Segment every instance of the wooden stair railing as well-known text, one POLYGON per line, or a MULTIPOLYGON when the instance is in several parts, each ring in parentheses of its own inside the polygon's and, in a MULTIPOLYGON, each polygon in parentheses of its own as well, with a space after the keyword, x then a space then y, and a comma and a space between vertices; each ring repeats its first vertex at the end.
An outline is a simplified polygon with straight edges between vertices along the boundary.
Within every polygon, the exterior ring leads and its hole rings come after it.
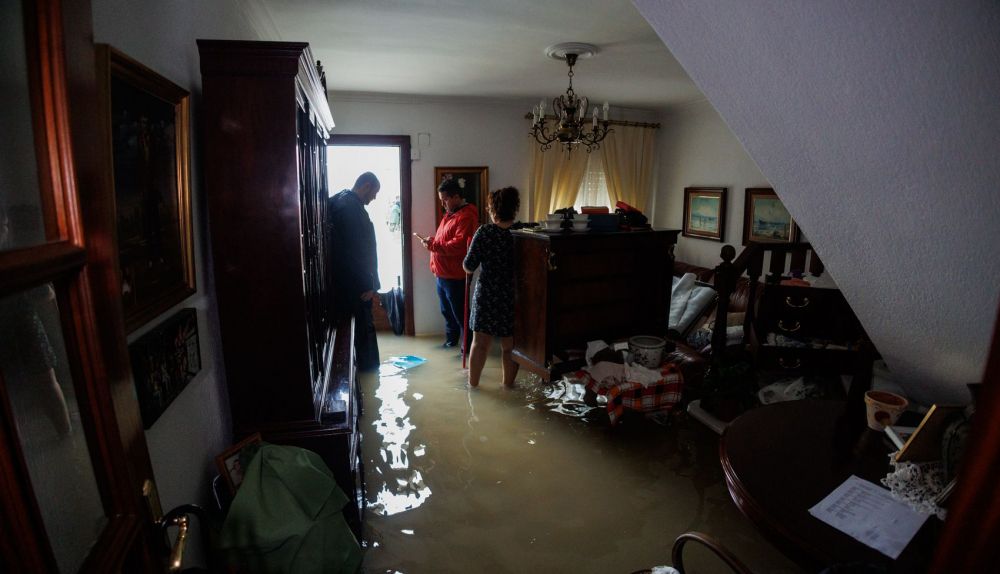
POLYGON ((770 254, 768 282, 777 282, 784 275, 786 264, 790 256, 789 270, 806 272, 808 263, 808 270, 811 275, 820 276, 825 269, 822 262, 809 243, 787 244, 749 242, 737 258, 734 246, 723 245, 720 255, 723 261, 714 269, 714 284, 718 295, 715 324, 712 335, 712 362, 716 367, 724 360, 727 337, 726 330, 730 296, 735 290, 739 279, 746 273, 749 280, 749 287, 747 308, 743 325, 743 344, 747 342, 750 329, 756 312, 755 305, 760 278, 763 273, 765 254, 770 254))

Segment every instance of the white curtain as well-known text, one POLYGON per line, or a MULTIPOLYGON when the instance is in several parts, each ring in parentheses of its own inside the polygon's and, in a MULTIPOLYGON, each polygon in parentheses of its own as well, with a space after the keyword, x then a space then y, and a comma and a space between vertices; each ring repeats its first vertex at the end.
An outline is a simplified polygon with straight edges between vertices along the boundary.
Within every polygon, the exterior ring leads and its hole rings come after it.
POLYGON ((609 197, 613 207, 617 201, 622 201, 642 211, 646 210, 652 191, 655 155, 655 128, 647 127, 616 125, 601 144, 600 152, 603 162, 609 197))
POLYGON ((543 152, 537 142, 531 140, 529 144, 532 148, 532 171, 528 189, 531 199, 530 220, 537 221, 545 218, 547 214, 561 208, 573 206, 586 171, 588 155, 584 149, 576 149, 568 157, 559 144, 555 144, 548 150, 543 152))

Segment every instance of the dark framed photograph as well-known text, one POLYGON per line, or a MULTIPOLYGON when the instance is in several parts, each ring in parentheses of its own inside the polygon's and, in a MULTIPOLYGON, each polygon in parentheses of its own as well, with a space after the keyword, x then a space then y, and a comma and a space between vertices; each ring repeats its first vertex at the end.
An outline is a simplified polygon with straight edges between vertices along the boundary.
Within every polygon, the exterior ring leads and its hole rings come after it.
POLYGON ((244 476, 244 466, 248 461, 248 457, 240 457, 249 446, 255 448, 261 444, 262 438, 260 433, 254 433, 231 447, 216 457, 216 461, 217 469, 229 488, 230 493, 234 494, 242 483, 244 476))
POLYGON ((195 292, 195 284, 190 186, 189 92, 106 44, 99 48, 99 63, 107 115, 108 145, 112 148, 116 230, 122 299, 127 333, 133 331, 195 292))
MULTIPOLYGON (((476 206, 480 223, 487 223, 486 218, 489 188, 488 179, 488 167, 482 166, 480 167, 435 167, 435 194, 438 187, 442 182, 448 179, 457 180, 462 191, 462 195, 466 202, 476 206)), ((435 230, 444 215, 444 210, 435 197, 436 214, 435 219, 435 230)))
POLYGON ((689 187, 684 189, 683 236, 720 241, 724 240, 727 188, 721 187, 689 187))
POLYGON ((181 310, 128 346, 130 360, 144 429, 149 430, 156 421, 201 369, 197 316, 194 307, 181 310))
POLYGON ((783 243, 795 243, 797 234, 797 228, 789 213, 772 188, 746 188, 744 214, 743 241, 744 245, 751 241, 758 242, 783 243))

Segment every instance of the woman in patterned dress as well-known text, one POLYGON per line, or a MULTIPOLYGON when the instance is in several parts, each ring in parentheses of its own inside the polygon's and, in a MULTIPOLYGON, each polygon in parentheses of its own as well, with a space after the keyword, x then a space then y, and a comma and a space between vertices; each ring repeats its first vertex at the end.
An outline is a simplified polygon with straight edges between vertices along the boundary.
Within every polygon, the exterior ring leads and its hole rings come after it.
POLYGON ((514 290, 513 240, 510 230, 519 207, 519 191, 512 186, 490 192, 488 209, 493 223, 483 225, 476 231, 463 265, 466 272, 471 274, 482 264, 482 271, 476 286, 471 313, 470 329, 474 332, 470 356, 469 386, 477 387, 489 351, 494 337, 500 337, 502 352, 502 372, 503 384, 507 387, 513 387, 518 368, 512 357, 514 312, 513 308, 514 290))

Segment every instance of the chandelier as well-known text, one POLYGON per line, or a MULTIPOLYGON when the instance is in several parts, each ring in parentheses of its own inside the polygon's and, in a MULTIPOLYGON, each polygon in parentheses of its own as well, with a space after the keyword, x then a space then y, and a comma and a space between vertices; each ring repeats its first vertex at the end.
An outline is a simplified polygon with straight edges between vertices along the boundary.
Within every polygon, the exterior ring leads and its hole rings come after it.
POLYGON ((606 101, 603 105, 603 118, 599 119, 598 106, 594 106, 592 113, 588 119, 588 98, 578 97, 573 88, 574 66, 579 57, 589 57, 597 53, 597 47, 589 44, 573 43, 554 45, 546 50, 547 56, 558 59, 565 59, 569 68, 568 76, 569 84, 565 94, 553 98, 552 103, 555 121, 552 132, 549 129, 545 98, 532 110, 533 123, 530 134, 539 144, 542 151, 549 150, 556 141, 562 144, 564 151, 570 154, 575 146, 583 144, 588 153, 600 147, 599 143, 613 130, 609 130, 608 112, 609 106, 606 101))

